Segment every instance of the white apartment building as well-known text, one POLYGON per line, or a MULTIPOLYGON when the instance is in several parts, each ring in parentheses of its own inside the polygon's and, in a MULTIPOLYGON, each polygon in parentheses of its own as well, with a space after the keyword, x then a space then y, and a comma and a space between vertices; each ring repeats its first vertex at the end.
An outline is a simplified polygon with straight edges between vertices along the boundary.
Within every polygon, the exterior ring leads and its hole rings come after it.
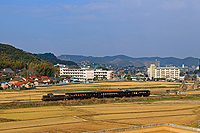
POLYGON ((155 78, 159 78, 172 79, 179 79, 180 77, 180 69, 176 67, 157 67, 155 70, 155 78))
POLYGON ((176 67, 157 67, 153 64, 152 63, 149 69, 148 67, 148 74, 150 78, 150 79, 154 78, 158 78, 173 79, 180 79, 180 69, 176 67))
POLYGON ((111 79, 113 78, 113 73, 115 72, 106 70, 99 69, 95 69, 94 72, 94 77, 98 77, 98 79, 104 79, 102 78, 111 79))
POLYGON ((60 76, 63 75, 70 77, 74 77, 78 79, 80 81, 84 81, 96 78, 101 79, 105 78, 108 79, 112 79, 113 77, 113 73, 114 73, 113 71, 109 71, 100 69, 89 69, 85 68, 79 69, 71 69, 64 67, 60 67, 60 76))

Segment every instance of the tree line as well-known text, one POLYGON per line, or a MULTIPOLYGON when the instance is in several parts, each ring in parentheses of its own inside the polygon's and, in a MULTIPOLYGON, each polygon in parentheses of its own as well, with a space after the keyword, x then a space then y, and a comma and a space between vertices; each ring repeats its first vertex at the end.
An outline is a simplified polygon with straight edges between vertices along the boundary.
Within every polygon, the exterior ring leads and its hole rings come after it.
POLYGON ((23 69, 35 71, 39 75, 50 76, 54 76, 54 74, 58 74, 58 68, 54 67, 52 63, 42 60, 28 53, 23 51, 24 50, 17 49, 11 45, 3 44, 0 43, 0 68, 1 70, 5 68, 11 68, 12 70, 19 69, 23 69))

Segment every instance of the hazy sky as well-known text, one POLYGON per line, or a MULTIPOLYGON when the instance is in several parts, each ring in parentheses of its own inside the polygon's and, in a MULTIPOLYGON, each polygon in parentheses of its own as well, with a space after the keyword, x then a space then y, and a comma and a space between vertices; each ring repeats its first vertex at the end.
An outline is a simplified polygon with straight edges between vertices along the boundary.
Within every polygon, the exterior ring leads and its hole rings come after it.
POLYGON ((124 54, 133 57, 142 57, 151 56, 167 57, 172 56, 182 58, 190 56, 200 58, 200 4, 200 0, 0 0, 0 42, 9 44, 29 52, 38 53, 51 52, 57 55, 66 54, 72 54, 98 56, 102 56, 124 54))

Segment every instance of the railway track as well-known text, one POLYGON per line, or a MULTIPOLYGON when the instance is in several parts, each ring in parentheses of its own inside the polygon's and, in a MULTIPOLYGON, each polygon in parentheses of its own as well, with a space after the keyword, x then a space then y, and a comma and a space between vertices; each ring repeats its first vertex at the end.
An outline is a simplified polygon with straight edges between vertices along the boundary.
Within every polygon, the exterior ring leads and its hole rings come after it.
MULTIPOLYGON (((200 94, 189 94, 167 95, 159 95, 157 96, 152 94, 151 96, 147 97, 133 97, 117 98, 119 97, 115 98, 102 98, 97 100, 104 100, 106 104, 106 101, 114 101, 116 102, 125 100, 127 101, 131 100, 134 101, 147 100, 154 99, 171 98, 182 97, 191 96, 200 97, 200 94)), ((29 102, 23 102, 26 100, 22 99, 20 100, 8 102, 4 102, 0 103, 0 105, 8 105, 23 104, 21 105, 25 104, 29 105, 34 104, 51 103, 67 103, 65 104, 72 102, 72 103, 76 103, 76 101, 79 101, 79 104, 84 103, 92 99, 81 99, 83 100, 78 99, 62 101, 39 101, 42 99, 31 99, 31 102, 30 103, 28 99, 27 101, 29 102), (32 101, 33 100, 39 100, 37 101, 32 101)), ((94 98, 93 100, 95 100, 94 98)))

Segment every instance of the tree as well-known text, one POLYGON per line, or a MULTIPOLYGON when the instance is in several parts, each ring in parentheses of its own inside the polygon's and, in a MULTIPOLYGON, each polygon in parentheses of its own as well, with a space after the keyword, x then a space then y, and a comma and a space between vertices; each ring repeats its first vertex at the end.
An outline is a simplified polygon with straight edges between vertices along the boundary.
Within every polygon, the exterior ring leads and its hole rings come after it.
POLYGON ((56 74, 58 70, 54 68, 53 64, 50 63, 46 61, 40 59, 34 56, 29 53, 22 51, 24 50, 17 49, 12 46, 0 43, 0 69, 6 68, 10 68, 13 70, 18 69, 22 69, 26 68, 29 72, 29 74, 37 75, 35 74, 49 76, 54 76, 55 72, 56 74))
POLYGON ((107 80, 105 79, 107 79, 105 75, 103 75, 103 79, 107 80))
POLYGON ((95 81, 98 80, 98 75, 96 75, 93 80, 95 81))
POLYGON ((105 67, 104 67, 100 66, 102 67, 97 67, 96 69, 109 70, 105 67))

